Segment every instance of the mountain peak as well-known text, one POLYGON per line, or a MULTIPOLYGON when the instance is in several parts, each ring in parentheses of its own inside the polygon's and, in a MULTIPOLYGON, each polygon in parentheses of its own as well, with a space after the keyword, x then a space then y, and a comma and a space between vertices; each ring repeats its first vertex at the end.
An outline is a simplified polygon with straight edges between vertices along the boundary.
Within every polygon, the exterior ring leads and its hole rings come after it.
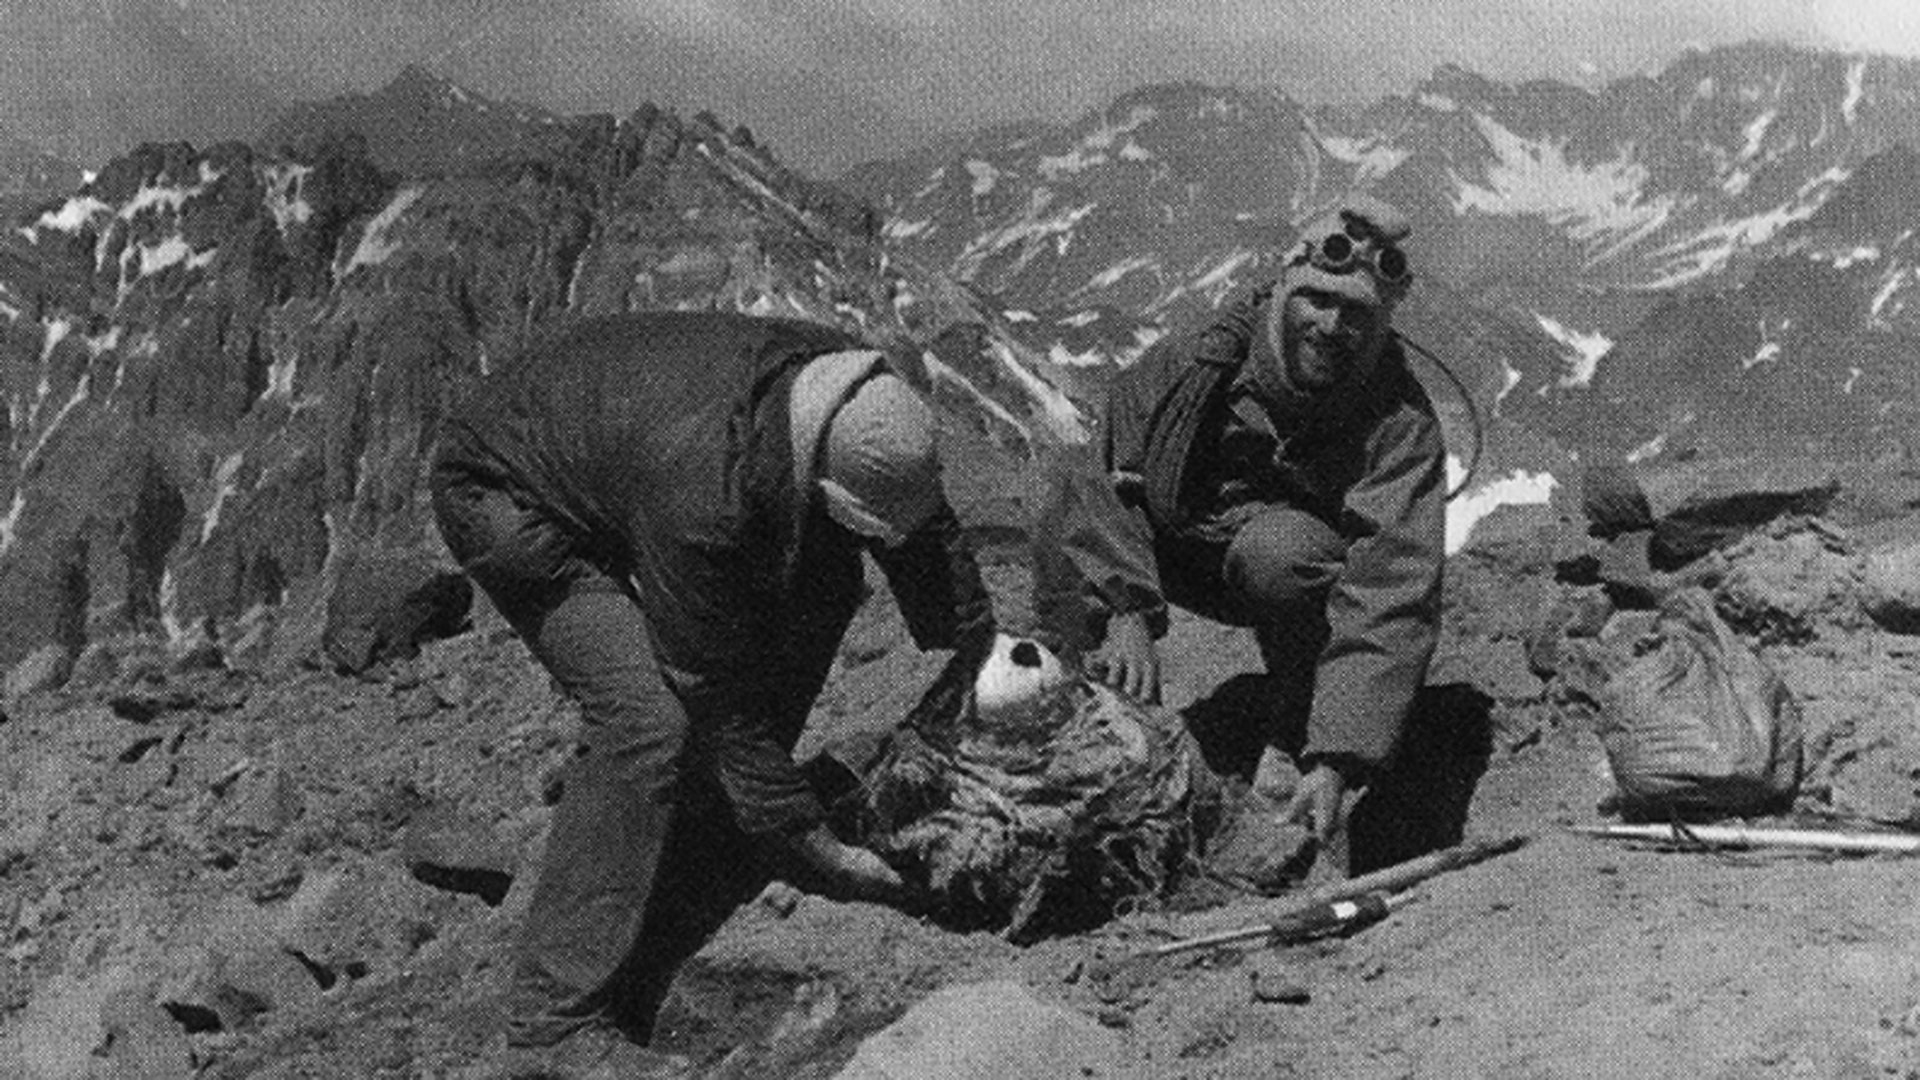
POLYGON ((351 133, 365 140, 373 159, 384 168, 408 175, 446 174, 482 161, 552 148, 561 140, 562 118, 544 110, 521 104, 490 99, 418 64, 408 64, 385 85, 369 94, 348 94, 325 100, 297 104, 275 121, 261 141, 270 148, 307 146, 351 133))

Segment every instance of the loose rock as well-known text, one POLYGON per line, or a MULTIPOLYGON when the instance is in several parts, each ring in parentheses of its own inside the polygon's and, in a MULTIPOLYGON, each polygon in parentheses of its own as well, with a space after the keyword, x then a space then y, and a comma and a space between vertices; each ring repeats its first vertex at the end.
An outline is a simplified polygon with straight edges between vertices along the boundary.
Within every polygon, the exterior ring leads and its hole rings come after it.
POLYGON ((1311 999, 1311 990, 1300 980, 1298 972, 1281 958, 1270 953, 1259 953, 1250 958, 1247 964, 1253 1001, 1271 1004, 1307 1004, 1311 999))
POLYGON ((1118 1037, 1097 1022, 1057 1004, 1043 1002, 1017 982, 994 982, 944 988, 909 1010, 898 1022, 864 1041, 838 1080, 1004 1080, 1011 1077, 1102 1075, 1120 1061, 1118 1037))
POLYGON ((28 695, 56 690, 66 683, 73 669, 72 656, 62 646, 49 644, 39 648, 17 663, 7 676, 5 684, 5 697, 9 702, 28 695))
POLYGON ((398 868, 362 855, 326 871, 307 875, 282 912, 276 928, 277 941, 332 978, 352 978, 392 969, 425 943, 435 938, 454 905, 452 899, 412 879, 398 868))
POLYGON ((159 985, 158 1003, 189 1031, 233 1030, 272 1010, 305 1006, 318 1000, 321 988, 302 962, 275 941, 268 913, 242 897, 230 897, 212 912, 199 936, 200 942, 175 955, 159 985))
POLYGON ((502 903, 512 884, 517 866, 517 855, 490 825, 462 814, 456 807, 436 803, 412 815, 401 840, 401 855, 414 879, 439 889, 478 896, 491 907, 502 903))
POLYGON ((1920 634, 1920 543, 1871 552, 1866 557, 1861 576, 1861 601, 1865 613, 1881 628, 1900 634, 1920 634))

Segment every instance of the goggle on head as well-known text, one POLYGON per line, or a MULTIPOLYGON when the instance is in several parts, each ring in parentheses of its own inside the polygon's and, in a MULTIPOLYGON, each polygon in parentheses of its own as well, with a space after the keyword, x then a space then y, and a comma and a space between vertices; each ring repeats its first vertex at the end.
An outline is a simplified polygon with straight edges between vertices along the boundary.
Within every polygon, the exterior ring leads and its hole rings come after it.
POLYGON ((1402 249, 1381 235, 1365 218, 1350 212, 1342 212, 1337 230, 1330 221, 1317 228, 1310 227, 1288 261, 1288 265, 1310 265, 1327 273, 1345 275, 1362 266, 1383 286, 1396 292, 1404 291, 1413 278, 1407 257, 1402 249))

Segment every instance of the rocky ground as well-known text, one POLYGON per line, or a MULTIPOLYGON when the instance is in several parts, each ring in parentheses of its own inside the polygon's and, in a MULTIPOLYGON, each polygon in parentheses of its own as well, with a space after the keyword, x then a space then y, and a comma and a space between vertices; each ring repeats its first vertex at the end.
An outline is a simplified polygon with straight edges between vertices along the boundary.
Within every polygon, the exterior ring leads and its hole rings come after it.
MULTIPOLYGON (((1045 1075, 1073 1060, 1108 1076, 1920 1077, 1920 872, 1911 861, 1649 850, 1575 836, 1566 826, 1600 820, 1611 786, 1574 640, 1627 648, 1648 617, 1610 556, 1538 517, 1493 523, 1451 569, 1446 640, 1435 678, 1471 683, 1493 703, 1493 751, 1466 818, 1470 837, 1527 836, 1521 851, 1432 880, 1381 924, 1349 937, 1289 948, 1204 952, 1140 969, 1123 984, 1089 975, 1104 958, 1259 910, 1249 899, 1216 911, 1140 910, 1094 932, 1018 948, 991 934, 952 932, 880 906, 838 903, 775 886, 739 912, 683 974, 662 1026, 663 1076, 885 1076, 881 1043, 860 1047, 917 1002, 953 1007, 920 1027, 922 1044, 943 1032, 986 1054, 975 1075, 1045 1075)), ((128 639, 90 651, 60 690, 36 689, 33 670, 17 671, 0 736, 0 1075, 32 1078, 456 1076, 498 1054, 500 958, 522 906, 574 717, 504 626, 481 610, 472 629, 353 678, 307 667, 241 663, 242 650, 128 639)), ((1857 826, 1920 822, 1920 642, 1907 600, 1914 522, 1881 505, 1874 514, 1787 520, 1732 544, 1711 582, 1721 609, 1787 681, 1806 718, 1809 771, 1795 814, 1857 826)), ((801 752, 898 721, 942 660, 915 653, 882 592, 856 622, 801 752)), ((1257 661, 1249 640, 1182 618, 1168 640, 1170 706, 1185 708, 1257 661)), ((1018 624, 1024 573, 1007 563, 989 572, 1004 618, 1018 624)))

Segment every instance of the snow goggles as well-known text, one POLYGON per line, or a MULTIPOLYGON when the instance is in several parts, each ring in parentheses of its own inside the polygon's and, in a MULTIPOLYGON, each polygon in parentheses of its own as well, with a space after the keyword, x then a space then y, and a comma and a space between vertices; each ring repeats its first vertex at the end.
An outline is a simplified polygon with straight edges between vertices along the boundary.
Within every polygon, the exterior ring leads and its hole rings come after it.
POLYGON ((1377 279, 1389 285, 1406 285, 1412 277, 1407 257, 1401 249, 1368 233, 1350 217, 1345 220, 1341 231, 1331 233, 1317 241, 1305 240, 1305 261, 1329 273, 1340 274, 1350 273, 1357 265, 1364 264, 1377 279))

